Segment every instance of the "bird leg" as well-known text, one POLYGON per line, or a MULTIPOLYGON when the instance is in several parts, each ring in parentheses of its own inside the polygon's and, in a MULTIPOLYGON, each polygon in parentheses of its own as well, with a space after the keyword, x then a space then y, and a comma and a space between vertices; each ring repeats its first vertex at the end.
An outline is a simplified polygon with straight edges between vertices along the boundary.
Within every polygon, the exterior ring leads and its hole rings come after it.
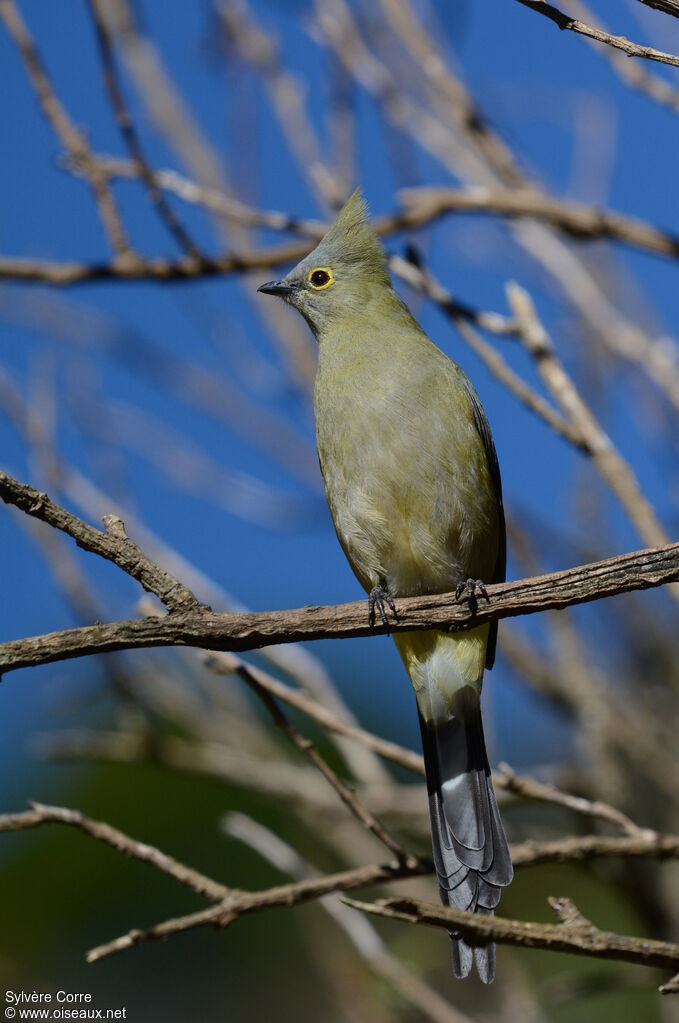
POLYGON ((379 610, 381 621, 383 625, 388 625, 388 620, 384 604, 386 603, 396 619, 399 619, 394 602, 391 596, 382 585, 377 585, 373 587, 368 596, 369 625, 374 626, 376 621, 375 608, 379 610))
POLYGON ((465 581, 461 581, 456 585, 455 596, 458 602, 464 601, 468 602, 471 612, 475 615, 478 605, 478 600, 477 591, 489 603, 490 601, 485 584, 482 580, 478 579, 469 578, 465 581))

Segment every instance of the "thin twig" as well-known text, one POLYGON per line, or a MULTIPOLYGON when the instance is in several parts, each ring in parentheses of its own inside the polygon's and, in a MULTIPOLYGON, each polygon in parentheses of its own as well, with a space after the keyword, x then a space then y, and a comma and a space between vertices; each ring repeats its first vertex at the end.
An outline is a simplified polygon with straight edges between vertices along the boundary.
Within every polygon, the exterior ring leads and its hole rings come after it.
POLYGON ((507 285, 507 296, 519 329, 518 337, 534 360, 538 371, 545 384, 573 427, 577 431, 597 470, 623 506, 642 539, 649 544, 657 545, 667 543, 669 539, 652 506, 644 494, 629 463, 621 456, 582 397, 558 356, 527 292, 514 282, 507 285))
POLYGON ((215 905, 194 913, 170 919, 146 930, 134 929, 119 937, 87 952, 87 962, 93 962, 143 943, 165 939, 173 935, 204 926, 224 928, 243 915, 271 908, 284 908, 318 899, 333 892, 348 890, 432 873, 433 866, 430 862, 423 860, 410 865, 380 864, 359 867, 332 874, 275 887, 259 892, 234 892, 215 905))
MULTIPOLYGON (((642 64, 629 60, 627 55, 613 48, 598 45, 596 41, 589 40, 592 49, 610 64, 614 71, 626 84, 679 114, 679 89, 658 74, 649 72, 642 64)), ((568 12, 598 29, 606 32, 606 27, 588 6, 580 0, 567 0, 565 5, 568 12)))
POLYGON ((111 846, 119 852, 149 864, 201 895, 212 900, 223 899, 231 892, 230 888, 215 881, 178 861, 150 845, 135 840, 107 823, 90 818, 76 810, 30 802, 31 810, 11 814, 0 814, 0 832, 25 830, 49 823, 60 823, 74 827, 88 835, 111 846))
MULTIPOLYGON (((464 188, 427 187, 403 189, 398 192, 399 206, 391 212, 374 218, 373 227, 379 235, 385 237, 400 232, 425 227, 452 213, 469 213, 512 218, 535 218, 577 239, 616 241, 653 254, 679 259, 679 235, 634 216, 597 206, 550 196, 531 188, 505 189, 475 185, 464 188)), ((156 185, 188 202, 220 214, 234 222, 250 228, 260 227, 319 240, 328 229, 329 222, 299 217, 282 211, 255 208, 216 189, 203 186, 173 169, 154 170, 156 185)), ((135 162, 108 155, 96 155, 99 169, 110 178, 137 179, 141 174, 135 162)), ((300 245, 300 258, 304 254, 300 245)), ((76 172, 80 166, 73 164, 76 172)))
MULTIPOLYGON (((89 952, 89 962, 144 942, 161 939, 199 926, 210 925, 224 927, 242 915, 269 908, 293 905, 322 897, 334 891, 347 890, 432 873, 433 867, 430 861, 409 857, 407 862, 370 865, 256 892, 229 889, 145 844, 140 843, 105 823, 93 820, 74 810, 31 803, 32 809, 21 813, 0 815, 0 832, 23 830, 51 822, 62 823, 76 828, 118 850, 150 864, 215 903, 208 909, 166 921, 146 931, 135 930, 89 952)), ((514 845, 511 850, 513 860, 518 867, 556 860, 574 861, 602 856, 648 857, 661 859, 679 856, 679 837, 666 835, 641 835, 610 838, 595 836, 568 837, 551 842, 514 845)), ((462 922, 478 920, 475 915, 462 913, 462 922)))
MULTIPOLYGON (((452 1006, 432 987, 423 980, 404 963, 389 952, 377 930, 365 916, 356 914, 343 904, 339 897, 330 895, 319 900, 324 909, 344 932, 370 970, 388 982, 400 995, 434 1023, 473 1023, 470 1019, 452 1006)), ((298 880, 319 876, 319 872, 292 847, 260 823, 241 813, 231 812, 225 818, 221 824, 226 834, 246 844, 278 869, 298 880)))
POLYGON ((100 167, 89 147, 85 136, 76 126, 56 94, 41 57, 16 5, 13 0, 0 0, 0 16, 14 41, 22 57, 28 77, 36 95, 42 111, 70 158, 80 166, 93 192, 102 223, 116 257, 115 267, 120 270, 129 259, 134 260, 106 173, 100 167))
POLYGON ((411 856, 389 833, 371 811, 367 809, 352 790, 337 774, 315 748, 312 742, 296 729, 282 711, 269 691, 261 685, 256 676, 245 663, 236 667, 236 674, 248 684, 265 706, 275 724, 280 728, 293 744, 325 778, 349 810, 363 826, 375 836, 395 857, 399 864, 412 865, 416 863, 416 857, 411 856))
POLYGON ((570 200, 560 200, 531 188, 511 190, 485 188, 477 186, 464 189, 432 187, 400 190, 399 197, 408 215, 408 227, 415 227, 430 223, 449 213, 471 212, 508 217, 534 218, 575 238, 595 240, 600 239, 617 241, 649 252, 674 258, 679 257, 679 235, 666 231, 638 218, 602 208, 570 200))
POLYGON ((553 862, 578 862, 596 858, 619 857, 630 858, 675 859, 679 858, 679 836, 659 834, 654 832, 640 833, 621 836, 607 836, 591 835, 567 837, 549 841, 529 841, 512 845, 510 850, 514 866, 518 868, 553 862))
POLYGON ((642 828, 621 811, 600 800, 591 800, 566 792, 551 784, 538 781, 530 777, 517 775, 508 764, 502 763, 493 775, 494 786, 507 792, 528 799, 560 805, 583 815, 603 820, 615 825, 630 836, 650 836, 654 834, 651 830, 642 828))
POLYGON ((89 0, 88 5, 92 16, 100 54, 105 86, 109 95, 119 128, 129 152, 148 191, 151 201, 168 228, 187 255, 195 259, 200 259, 200 252, 156 183, 154 173, 146 157, 131 115, 125 101, 118 77, 112 42, 105 17, 100 7, 100 0, 89 0))

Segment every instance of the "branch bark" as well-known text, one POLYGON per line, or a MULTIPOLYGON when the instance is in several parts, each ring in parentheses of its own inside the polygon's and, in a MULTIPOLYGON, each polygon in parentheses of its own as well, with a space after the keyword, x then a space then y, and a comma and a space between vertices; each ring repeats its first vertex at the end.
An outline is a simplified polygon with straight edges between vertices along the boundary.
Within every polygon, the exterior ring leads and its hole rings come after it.
POLYGON ((666 14, 679 18, 679 0, 639 0, 642 4, 666 14))
POLYGON ((496 916, 491 917, 414 900, 401 898, 367 903, 349 899, 343 900, 349 905, 368 913, 415 924, 421 924, 457 931, 472 945, 485 945, 491 942, 534 948, 545 949, 676 970, 679 963, 679 945, 653 939, 625 936, 600 930, 580 913, 571 901, 565 898, 550 898, 550 904, 562 921, 558 924, 546 924, 514 920, 496 916))
POLYGON ((637 57, 656 61, 671 66, 679 67, 679 56, 635 43, 623 36, 614 35, 586 24, 569 16, 545 0, 518 0, 519 3, 543 15, 553 22, 560 30, 569 30, 622 51, 631 57, 637 57))
POLYGON ((284 643, 334 638, 362 637, 411 630, 439 629, 462 631, 489 620, 563 608, 625 592, 659 586, 679 579, 679 542, 660 547, 651 548, 562 571, 488 587, 489 602, 472 609, 459 603, 453 593, 399 599, 397 607, 398 618, 387 625, 369 626, 365 601, 320 607, 312 606, 275 612, 241 613, 214 613, 207 610, 192 610, 167 616, 94 625, 7 642, 0 645, 0 673, 62 660, 125 649, 182 645, 218 650, 244 651, 284 643))
POLYGON ((73 827, 131 857, 149 864, 200 895, 213 900, 224 899, 232 890, 187 866, 150 845, 137 841, 109 824, 89 817, 77 810, 31 802, 29 810, 17 813, 0 815, 0 832, 25 830, 49 823, 60 823, 73 827))
POLYGON ((171 612, 202 607, 193 593, 176 579, 149 559, 126 534, 123 521, 118 517, 111 515, 104 517, 105 532, 98 530, 69 512, 49 498, 47 494, 17 480, 0 471, 0 498, 7 504, 13 505, 25 513, 71 536, 79 547, 114 563, 162 601, 171 612))
MULTIPOLYGON (((261 211, 239 204, 215 190, 204 189, 174 171, 153 172, 157 187, 174 193, 186 200, 222 213, 239 223, 299 233, 303 238, 265 249, 223 253, 213 256, 193 251, 179 259, 145 258, 131 251, 126 256, 111 263, 91 263, 0 257, 0 278, 67 286, 78 283, 123 280, 181 281, 270 269, 279 265, 296 263, 306 255, 327 228, 327 224, 295 218, 276 211, 261 211)), ((572 237, 590 240, 600 239, 616 241, 660 256, 679 259, 679 237, 672 232, 632 216, 584 204, 556 199, 528 187, 516 189, 472 187, 463 189, 416 189, 403 191, 404 207, 374 220, 375 230, 382 236, 425 226, 450 213, 479 213, 517 219, 536 219, 572 237)), ((102 177, 131 176, 135 166, 132 162, 92 157, 102 177)), ((71 159, 70 165, 79 171, 83 166, 82 157, 71 159)))
MULTIPOLYGON (((288 907, 317 899, 336 891, 345 891, 433 873, 433 864, 428 860, 411 858, 408 863, 369 865, 256 892, 233 890, 223 899, 204 910, 169 919, 145 930, 135 928, 113 940, 91 950, 87 956, 89 963, 138 945, 159 940, 203 926, 226 927, 243 915, 271 908, 288 907)), ((563 860, 578 860, 610 855, 640 857, 675 858, 679 853, 679 838, 672 836, 655 836, 664 843, 662 854, 658 853, 658 843, 625 837, 617 839, 599 839, 597 835, 560 839, 560 844, 569 850, 561 856, 563 860)), ((544 843, 546 850, 544 857, 540 842, 510 846, 511 857, 517 866, 523 867, 560 858, 552 853, 558 842, 544 843)), ((479 918, 476 914, 457 912, 462 920, 473 925, 479 918)), ((508 926, 532 927, 519 921, 503 920, 508 926)), ((499 940, 491 932, 486 941, 499 940)), ((676 970, 676 962, 663 963, 676 970)), ((491 923, 494 918, 481 917, 491 923)))

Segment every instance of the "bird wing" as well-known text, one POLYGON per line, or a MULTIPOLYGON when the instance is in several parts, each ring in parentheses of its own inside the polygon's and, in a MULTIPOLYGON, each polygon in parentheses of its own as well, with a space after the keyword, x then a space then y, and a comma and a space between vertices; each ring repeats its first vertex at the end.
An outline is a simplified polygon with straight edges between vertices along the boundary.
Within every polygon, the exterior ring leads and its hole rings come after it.
MULTIPOLYGON (((482 405, 471 383, 464 373, 461 373, 463 383, 471 403, 476 427, 484 446, 490 475, 497 504, 499 531, 498 553, 492 582, 504 582, 506 578, 506 529, 503 502, 501 477, 497 455, 489 423, 482 405)), ((498 623, 497 619, 491 623, 486 654, 486 667, 490 669, 494 662, 497 639, 498 623)))

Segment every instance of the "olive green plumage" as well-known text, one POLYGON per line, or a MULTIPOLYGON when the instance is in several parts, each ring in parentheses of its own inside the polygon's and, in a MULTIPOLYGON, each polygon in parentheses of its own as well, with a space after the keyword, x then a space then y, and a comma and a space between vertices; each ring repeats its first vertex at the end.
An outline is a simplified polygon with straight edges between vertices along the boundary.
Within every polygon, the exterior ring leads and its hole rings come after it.
MULTIPOLYGON (((505 579, 504 519, 499 471, 487 420, 468 378, 423 332, 390 284, 384 250, 368 219, 366 204, 357 190, 314 251, 282 280, 263 285, 261 291, 280 295, 304 316, 320 344, 314 393, 317 445, 329 506, 340 543, 358 579, 368 592, 379 586, 392 597, 449 591, 470 578, 487 582, 505 579)), ((512 879, 511 863, 490 779, 480 715, 480 697, 484 665, 492 666, 497 628, 484 625, 464 633, 397 633, 394 638, 413 684, 417 700, 427 772, 433 845, 442 902, 492 914, 502 887, 512 879)), ((466 976, 472 964, 472 950, 457 936, 452 934, 455 975, 466 976)), ((494 946, 473 952, 480 975, 487 983, 494 977, 494 946)))

